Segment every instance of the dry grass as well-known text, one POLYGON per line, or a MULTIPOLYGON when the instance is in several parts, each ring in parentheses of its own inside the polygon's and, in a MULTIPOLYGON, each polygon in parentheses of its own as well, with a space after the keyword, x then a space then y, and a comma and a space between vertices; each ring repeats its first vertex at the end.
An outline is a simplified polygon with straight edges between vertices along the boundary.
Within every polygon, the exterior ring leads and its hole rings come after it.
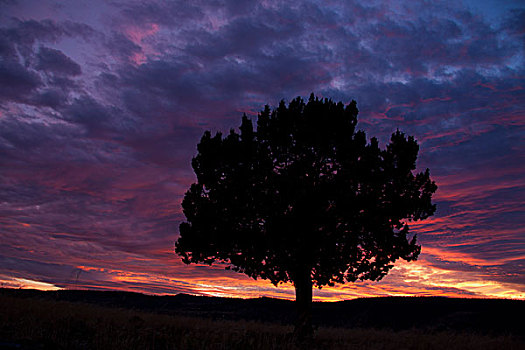
POLYGON ((241 321, 224 321, 178 316, 172 316, 68 302, 20 298, 0 295, 0 348, 8 348, 20 345, 19 349, 217 349, 386 349, 444 349, 448 350, 461 349, 524 349, 525 345, 522 339, 510 336, 492 337, 480 334, 444 332, 425 332, 418 330, 396 332, 386 330, 319 328, 314 339, 306 344, 295 345, 290 335, 292 327, 283 325, 241 321))

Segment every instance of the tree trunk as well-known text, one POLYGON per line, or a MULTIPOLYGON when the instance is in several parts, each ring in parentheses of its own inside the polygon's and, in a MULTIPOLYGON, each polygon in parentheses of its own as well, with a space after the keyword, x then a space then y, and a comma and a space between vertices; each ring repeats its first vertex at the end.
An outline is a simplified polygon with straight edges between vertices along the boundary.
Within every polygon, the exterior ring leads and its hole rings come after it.
POLYGON ((295 326, 294 337, 298 340, 303 340, 313 336, 312 319, 312 282, 309 270, 299 275, 294 282, 296 295, 297 322, 295 326))

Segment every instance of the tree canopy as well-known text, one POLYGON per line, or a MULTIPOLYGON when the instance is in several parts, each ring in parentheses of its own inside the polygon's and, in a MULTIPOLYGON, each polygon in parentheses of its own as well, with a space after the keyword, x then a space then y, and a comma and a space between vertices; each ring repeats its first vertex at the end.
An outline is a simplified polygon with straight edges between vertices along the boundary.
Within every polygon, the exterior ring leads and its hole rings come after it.
POLYGON ((268 105, 259 113, 255 130, 250 119, 244 115, 238 132, 232 129, 227 136, 206 131, 197 147, 198 152, 191 162, 198 180, 186 192, 182 205, 186 221, 180 225, 180 236, 174 247, 185 263, 226 263, 227 267, 255 278, 267 279, 276 285, 282 282, 290 282, 305 289, 312 288, 358 280, 379 280, 387 274, 397 259, 416 260, 421 250, 414 235, 409 234, 409 223, 432 215, 436 209, 430 200, 437 187, 430 178, 429 171, 415 172, 419 147, 415 139, 397 130, 383 150, 375 137, 367 141, 365 132, 356 130, 358 111, 355 100, 347 105, 316 97, 312 94, 306 104, 300 96, 286 105, 283 100, 273 111, 268 105))

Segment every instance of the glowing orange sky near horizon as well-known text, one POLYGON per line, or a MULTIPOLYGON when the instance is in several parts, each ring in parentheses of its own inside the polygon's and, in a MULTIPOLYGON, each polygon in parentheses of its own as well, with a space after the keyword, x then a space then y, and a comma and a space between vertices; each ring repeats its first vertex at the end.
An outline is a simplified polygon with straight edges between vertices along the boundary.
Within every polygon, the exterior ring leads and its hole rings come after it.
MULTIPOLYGON (((422 259, 411 263, 400 261, 384 279, 378 282, 364 281, 336 285, 332 287, 314 288, 314 301, 338 301, 366 297, 393 296, 434 296, 480 298, 492 298, 525 299, 525 291, 514 288, 511 284, 483 279, 475 273, 471 272, 447 270, 433 266, 426 261, 425 257, 432 255, 451 261, 455 259, 477 263, 483 262, 461 254, 450 256, 446 251, 423 247, 422 259)), ((178 294, 169 292, 153 293, 147 290, 157 286, 167 289, 189 288, 186 293, 190 294, 222 297, 245 298, 271 297, 294 300, 295 296, 293 286, 288 283, 275 287, 268 281, 251 279, 243 275, 229 272, 220 277, 201 277, 180 279, 152 273, 141 273, 86 266, 77 266, 79 271, 96 273, 103 276, 100 285, 92 284, 83 285, 81 278, 62 289, 50 283, 20 278, 12 278, 0 275, 1 286, 11 288, 26 288, 44 290, 75 289, 89 289, 127 291, 161 295, 178 294), (107 282, 117 282, 120 287, 107 287, 107 282)), ((217 267, 210 268, 216 271, 217 267)))
MULTIPOLYGON (((415 262, 409 263, 403 262, 397 264, 384 280, 386 283, 368 281, 342 284, 332 287, 314 288, 314 301, 338 301, 366 297, 393 296, 434 296, 480 298, 492 298, 525 299, 525 292, 514 289, 507 284, 484 280, 473 274, 462 272, 456 272, 432 267, 422 262, 415 262), (465 295, 465 291, 476 293, 471 295, 465 295)), ((1 287, 46 290, 73 289, 92 289, 137 292, 148 294, 168 295, 178 293, 149 293, 141 288, 142 285, 148 286, 157 285, 179 287, 184 284, 191 286, 192 290, 189 294, 224 297, 243 298, 273 297, 293 300, 295 296, 293 286, 289 284, 281 284, 276 287, 267 281, 261 280, 252 280, 244 276, 230 276, 219 278, 204 278, 188 279, 183 281, 168 277, 143 273, 136 273, 83 266, 77 266, 83 271, 95 271, 107 274, 107 281, 119 282, 125 285, 119 288, 108 288, 103 285, 82 285, 82 283, 75 283, 65 288, 61 288, 49 283, 17 278, 10 278, 6 276, 0 276, 1 287)))

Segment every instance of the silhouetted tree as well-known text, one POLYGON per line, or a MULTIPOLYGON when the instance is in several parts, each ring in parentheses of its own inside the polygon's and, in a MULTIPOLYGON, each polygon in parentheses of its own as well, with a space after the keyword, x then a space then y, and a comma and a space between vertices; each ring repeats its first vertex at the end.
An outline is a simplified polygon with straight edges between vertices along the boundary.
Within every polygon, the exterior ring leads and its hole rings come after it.
POLYGON ((410 238, 408 222, 427 218, 436 210, 430 199, 438 187, 430 179, 429 170, 414 174, 419 146, 414 139, 397 130, 384 150, 380 149, 376 137, 367 142, 365 132, 355 130, 358 111, 355 100, 346 106, 327 99, 318 99, 312 94, 307 104, 299 96, 287 105, 282 101, 274 111, 267 106, 258 116, 256 131, 245 114, 238 134, 232 129, 226 138, 219 133, 213 136, 207 130, 197 147, 198 153, 191 163, 198 179, 186 192, 182 205, 187 221, 180 224, 180 237, 174 246, 185 264, 223 262, 230 268, 254 278, 268 279, 275 285, 284 282, 293 282, 299 317, 295 332, 299 338, 311 334, 312 285, 318 287, 359 280, 379 280, 387 274, 397 259, 416 260, 420 252, 415 235, 410 238))

